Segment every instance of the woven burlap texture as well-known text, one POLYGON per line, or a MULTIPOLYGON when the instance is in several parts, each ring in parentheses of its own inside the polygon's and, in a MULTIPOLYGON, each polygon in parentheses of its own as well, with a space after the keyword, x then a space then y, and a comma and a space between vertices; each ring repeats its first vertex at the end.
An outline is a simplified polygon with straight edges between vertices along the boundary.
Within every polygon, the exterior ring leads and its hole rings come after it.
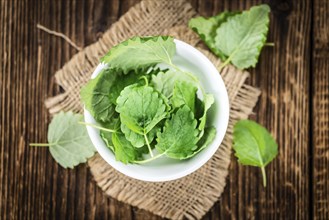
MULTIPOLYGON (((233 66, 228 66, 222 70, 221 74, 228 91, 230 103, 230 118, 227 133, 221 145, 215 154, 205 165, 195 172, 183 178, 174 181, 157 183, 144 182, 130 178, 116 171, 97 154, 87 162, 98 186, 102 188, 105 194, 136 207, 147 210, 157 215, 173 219, 199 219, 209 210, 218 199, 223 191, 230 161, 233 125, 237 120, 248 117, 256 103, 260 94, 259 90, 245 84, 245 80, 250 75, 246 72, 237 70, 233 66)), ((120 20, 111 26, 97 42, 85 48, 78 53, 55 74, 56 82, 63 88, 65 92, 54 97, 47 99, 45 103, 51 114, 64 110, 65 111, 71 110, 77 112, 82 112, 82 106, 79 100, 79 90, 90 78, 91 74, 99 62, 99 58, 103 55, 114 45, 134 35, 144 36, 149 35, 169 34, 190 44, 197 47, 218 67, 221 62, 206 49, 200 42, 199 38, 187 28, 187 21, 196 14, 191 5, 182 0, 176 1, 148 1, 144 0, 130 9, 120 20)))

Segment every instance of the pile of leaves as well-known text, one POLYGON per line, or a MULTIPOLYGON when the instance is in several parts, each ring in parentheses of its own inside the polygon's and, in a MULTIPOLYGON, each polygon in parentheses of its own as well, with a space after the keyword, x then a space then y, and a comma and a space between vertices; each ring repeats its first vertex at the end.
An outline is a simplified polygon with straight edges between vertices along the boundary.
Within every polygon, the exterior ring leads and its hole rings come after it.
POLYGON ((182 70, 173 64, 172 59, 176 51, 176 46, 172 37, 164 36, 156 36, 152 37, 134 37, 113 47, 101 60, 106 66, 97 76, 81 89, 81 98, 86 108, 98 123, 101 131, 100 135, 106 144, 114 153, 117 160, 126 163, 144 163, 163 156, 181 160, 191 158, 207 146, 215 138, 216 131, 214 127, 206 127, 207 111, 214 102, 213 95, 203 92, 201 100, 197 95, 197 91, 204 91, 196 77, 190 73, 182 70), (146 153, 150 155, 149 159, 143 160, 146 153), (163 67, 157 67, 161 63, 163 67), (153 151, 157 152, 155 157, 153 151))

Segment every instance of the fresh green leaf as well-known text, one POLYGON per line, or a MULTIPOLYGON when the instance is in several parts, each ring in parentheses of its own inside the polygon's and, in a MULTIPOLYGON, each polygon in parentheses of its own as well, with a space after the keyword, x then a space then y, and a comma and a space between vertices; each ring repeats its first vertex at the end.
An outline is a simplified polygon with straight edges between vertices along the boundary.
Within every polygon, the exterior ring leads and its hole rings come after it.
MULTIPOLYGON (((136 133, 128 128, 125 124, 121 124, 121 130, 125 135, 126 139, 129 140, 132 145, 137 148, 140 148, 146 145, 146 141, 143 135, 136 133)), ((150 143, 151 142, 152 142, 156 135, 156 134, 160 129, 160 128, 156 126, 148 133, 147 132, 147 137, 150 143)))
POLYGON ((192 153, 189 157, 190 158, 194 156, 200 152, 210 144, 214 139, 216 135, 216 131, 215 127, 206 127, 204 130, 203 136, 201 138, 197 143, 198 148, 197 149, 197 150, 192 153))
POLYGON ((228 18, 233 16, 239 13, 240 12, 229 12, 225 11, 215 16, 208 18, 201 17, 192 18, 189 22, 189 27, 199 35, 199 36, 210 49, 213 53, 223 60, 225 60, 228 58, 216 47, 215 42, 216 34, 216 30, 222 23, 226 22, 228 18))
POLYGON ((175 80, 176 75, 174 71, 168 71, 166 72, 161 72, 156 75, 157 76, 152 76, 151 85, 158 91, 166 97, 168 98, 172 96, 174 86, 176 79, 175 80))
POLYGON ((120 121, 118 117, 113 117, 109 122, 103 123, 99 123, 101 124, 100 128, 101 127, 112 130, 117 131, 121 130, 120 129, 120 125, 121 125, 120 121))
POLYGON ((172 37, 164 36, 157 36, 153 37, 134 37, 123 42, 113 47, 101 60, 103 62, 109 64, 111 69, 117 69, 122 70, 125 74, 132 70, 141 69, 145 69, 160 63, 164 63, 171 64, 172 62, 171 60, 174 55, 176 51, 176 46, 174 42, 172 37))
POLYGON ((198 146, 199 147, 197 152, 199 152, 207 146, 212 142, 216 135, 216 128, 212 126, 210 127, 206 127, 204 130, 204 134, 200 140, 199 140, 197 144, 198 146))
POLYGON ((196 128, 197 122, 194 118, 193 113, 188 106, 184 105, 183 107, 179 108, 175 114, 173 114, 172 118, 167 120, 164 128, 162 133, 158 133, 157 143, 156 148, 161 154, 166 154, 168 157, 178 159, 183 159, 187 158, 194 153, 197 148, 196 144, 198 140, 197 136, 199 131, 196 128))
POLYGON ((195 104, 195 96, 198 89, 197 87, 196 87, 191 83, 184 81, 177 81, 175 84, 173 92, 173 95, 171 99, 171 102, 174 108, 178 108, 184 105, 187 105, 190 109, 193 113, 194 112, 195 104))
POLYGON ((81 98, 86 108, 95 119, 104 122, 110 121, 115 112, 115 107, 110 97, 110 91, 113 84, 116 80, 115 80, 118 76, 116 73, 109 69, 105 69, 95 78, 90 80, 86 85, 81 88, 81 98))
MULTIPOLYGON (((129 85, 137 83, 141 77, 147 75, 142 71, 137 72, 131 71, 128 74, 124 75, 119 72, 115 72, 110 69, 104 69, 96 78, 89 81, 88 84, 81 89, 81 98, 83 101, 87 110, 92 114, 95 119, 101 122, 109 122, 114 115, 115 111, 116 100, 124 88, 129 85)), ((161 71, 158 69, 153 69, 149 71, 154 74, 157 71, 161 71)))
POLYGON ((112 140, 114 147, 114 151, 116 159, 117 160, 122 162, 126 164, 129 163, 139 160, 142 158, 142 154, 141 151, 135 150, 137 149, 133 146, 131 144, 125 137, 124 134, 118 132, 116 133, 112 133, 112 140))
POLYGON ((204 102, 204 110, 203 115, 200 119, 199 130, 203 130, 205 128, 207 116, 207 112, 210 108, 214 102, 214 98, 212 94, 205 94, 203 102, 204 102))
POLYGON ((249 11, 245 11, 240 14, 230 17, 216 30, 215 44, 216 48, 220 50, 227 58, 223 65, 223 66, 230 62, 240 69, 244 69, 250 67, 255 67, 256 63, 257 63, 260 52, 266 41, 268 31, 270 7, 266 4, 252 7, 249 11))
MULTIPOLYGON (((109 149, 113 150, 112 151, 115 155, 117 160, 122 162, 125 163, 130 163, 135 161, 136 160, 142 159, 142 154, 149 152, 146 146, 138 148, 133 149, 129 142, 128 145, 125 140, 122 140, 122 135, 119 130, 116 132, 112 133, 113 132, 108 132, 101 130, 100 133, 101 137, 104 141, 109 149), (114 140, 116 148, 115 149, 114 144, 112 140, 113 136, 114 133, 117 133, 114 136, 116 139, 114 140)), ((116 119, 118 123, 120 129, 120 121, 116 119)), ((111 128, 114 126, 110 126, 111 128)), ((114 128, 117 129, 119 128, 114 128)))
POLYGON ((78 122, 83 120, 83 116, 79 114, 75 114, 71 112, 63 113, 65 112, 61 112, 56 114, 49 125, 48 130, 48 144, 41 144, 33 143, 29 145, 34 146, 42 146, 49 147, 50 152, 52 156, 62 167, 67 168, 72 168, 78 164, 86 162, 88 158, 92 157, 96 151, 91 142, 88 135, 86 127, 78 124, 78 122))
POLYGON ((112 140, 112 133, 101 130, 100 133, 100 135, 103 140, 108 148, 112 150, 112 152, 114 152, 114 148, 112 140))
POLYGON ((165 96, 165 97, 170 98, 173 94, 174 87, 176 82, 179 81, 184 81, 189 82, 193 84, 193 86, 196 86, 196 82, 190 76, 183 72, 178 71, 173 69, 171 69, 166 72, 160 72, 156 75, 152 76, 151 84, 154 88, 165 96))
POLYGON ((277 156, 278 152, 278 148, 277 144, 274 139, 268 131, 263 127, 255 122, 248 120, 241 120, 234 125, 233 139, 233 149, 235 150, 235 154, 238 158, 239 162, 244 165, 256 166, 261 168, 262 170, 264 186, 266 186, 265 166, 273 160, 277 156))
MULTIPOLYGON (((145 146, 139 148, 135 148, 135 151, 136 149, 138 155, 148 154, 149 152, 147 145, 143 145, 145 146)), ((140 155, 139 160, 142 160, 144 158, 141 156, 140 155)), ((151 146, 152 150, 154 147, 155 146, 151 146)), ((135 163, 137 161, 139 161, 137 160, 135 161, 133 162, 135 163)))
POLYGON ((109 98, 112 103, 116 105, 117 104, 116 101, 120 94, 123 89, 128 86, 136 83, 140 80, 142 76, 145 76, 144 72, 140 72, 136 73, 132 71, 131 72, 125 75, 121 75, 121 76, 115 78, 112 86, 110 87, 109 92, 109 98))
MULTIPOLYGON (((113 144, 112 139, 112 134, 113 132, 106 131, 104 130, 100 130, 100 135, 103 140, 107 146, 109 148, 114 152, 113 144)), ((120 120, 117 118, 112 118, 109 122, 101 124, 103 128, 109 129, 115 131, 119 131, 120 127, 120 120)))
POLYGON ((146 134, 163 119, 167 116, 166 110, 166 106, 163 100, 159 95, 159 93, 149 86, 139 86, 135 84, 125 88, 121 93, 117 100, 118 106, 117 104, 116 110, 120 115, 121 122, 127 126, 131 130, 139 134, 144 135, 146 134))
POLYGON ((137 148, 141 147, 145 145, 145 140, 143 135, 136 133, 130 129, 124 124, 121 124, 121 130, 124 134, 126 139, 135 147, 137 148))

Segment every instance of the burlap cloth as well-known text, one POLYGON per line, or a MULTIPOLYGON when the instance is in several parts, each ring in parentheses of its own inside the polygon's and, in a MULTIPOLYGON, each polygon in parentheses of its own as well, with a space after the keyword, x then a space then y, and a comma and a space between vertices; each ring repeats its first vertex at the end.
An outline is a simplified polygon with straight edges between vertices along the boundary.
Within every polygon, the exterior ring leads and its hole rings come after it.
MULTIPOLYGON (((231 107, 229 125, 225 139, 213 157, 201 168, 192 174, 175 181, 156 183, 144 182, 130 178, 116 171, 97 154, 87 162, 98 186, 102 188, 105 194, 136 207, 147 210, 160 216, 175 219, 199 219, 212 207, 223 191, 230 161, 232 137, 232 127, 237 120, 248 117, 257 101, 261 91, 244 83, 249 74, 238 70, 229 65, 220 72, 228 91, 231 107)), ((55 74, 56 82, 63 88, 65 92, 54 97, 47 99, 45 103, 51 114, 55 113, 61 110, 68 111, 82 112, 82 106, 79 100, 79 88, 88 81, 91 74, 99 62, 99 58, 103 55, 114 45, 134 35, 144 36, 149 35, 169 34, 199 48, 218 68, 221 62, 208 51, 200 48, 201 44, 199 38, 187 28, 187 21, 197 13, 185 0, 174 1, 145 0, 133 7, 104 33, 99 41, 85 48, 77 54, 55 74)))

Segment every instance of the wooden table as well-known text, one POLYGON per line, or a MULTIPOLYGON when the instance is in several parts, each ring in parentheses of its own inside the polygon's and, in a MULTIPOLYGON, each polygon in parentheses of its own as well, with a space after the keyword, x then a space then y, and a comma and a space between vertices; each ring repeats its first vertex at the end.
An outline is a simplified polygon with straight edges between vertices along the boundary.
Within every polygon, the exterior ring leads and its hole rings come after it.
MULTIPOLYGON (((37 23, 65 34, 81 47, 89 45, 98 39, 106 29, 139 0, 0 0, 0 89, 1 93, 0 112, 0 219, 160 219, 159 217, 104 196, 102 192, 95 184, 87 167, 83 164, 72 170, 62 169, 52 158, 47 150, 33 148, 28 146, 29 142, 45 142, 49 117, 43 103, 46 97, 59 93, 60 89, 54 82, 53 74, 78 51, 61 39, 36 29, 37 23)), ((249 83, 260 88, 262 93, 252 118, 267 127, 277 139, 279 146, 279 155, 267 168, 268 187, 263 189, 260 169, 239 165, 233 156, 226 188, 221 198, 204 218, 210 219, 307 219, 312 216, 318 219, 329 219, 329 50, 329 1, 325 0, 290 1, 266 1, 272 9, 268 42, 275 42, 275 47, 266 47, 263 51, 256 69, 251 69, 251 77, 249 83)), ((212 0, 189 0, 201 15, 210 16, 225 10, 243 10, 262 1, 212 0)))

